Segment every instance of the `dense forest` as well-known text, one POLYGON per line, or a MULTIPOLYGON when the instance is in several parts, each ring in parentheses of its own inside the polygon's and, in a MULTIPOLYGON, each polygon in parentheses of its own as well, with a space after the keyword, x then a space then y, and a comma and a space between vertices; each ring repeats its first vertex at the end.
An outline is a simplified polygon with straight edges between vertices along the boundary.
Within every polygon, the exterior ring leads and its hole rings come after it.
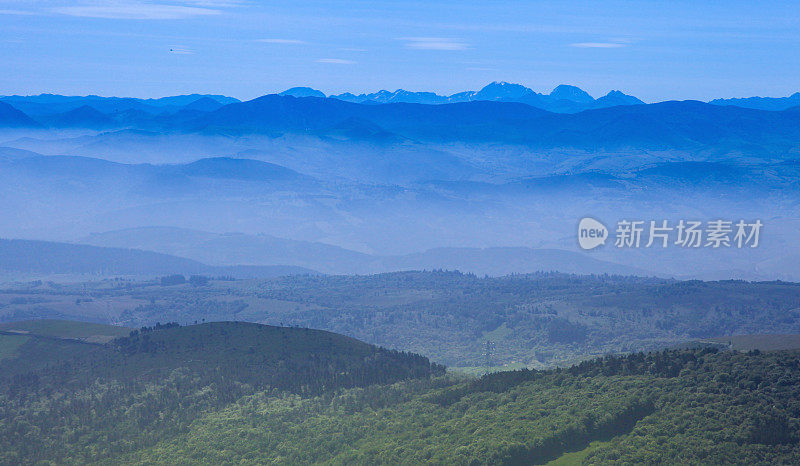
POLYGON ((350 338, 323 331, 295 328, 282 328, 248 323, 219 322, 181 327, 174 323, 141 328, 105 344, 91 344, 49 333, 15 330, 19 324, 0 332, 0 348, 22 338, 13 350, 0 359, 0 464, 14 464, 40 461, 78 463, 101 461, 148 445, 179 432, 204 413, 224 407, 243 397, 257 392, 291 394, 308 398, 338 389, 390 383, 401 380, 443 375, 444 369, 421 356, 378 348, 350 338))
POLYGON ((228 322, 187 326, 167 324, 141 328, 101 345, 79 341, 89 334, 114 333, 95 326, 82 333, 56 320, 42 324, 18 323, 0 328, 0 464, 188 464, 544 464, 552 460, 591 464, 798 464, 800 456, 800 351, 740 352, 701 347, 595 358, 566 368, 497 372, 474 378, 449 373, 421 356, 385 350, 328 332, 228 322))
POLYGON ((797 464, 800 459, 800 353, 737 353, 708 348, 605 357, 563 370, 501 372, 472 381, 445 379, 403 382, 388 387, 345 390, 331 396, 303 399, 293 396, 276 397, 261 393, 246 398, 219 412, 209 414, 191 425, 190 431, 125 457, 130 462, 175 462, 312 464, 542 464, 564 456, 588 464, 797 464))
POLYGON ((0 290, 0 322, 33 318, 66 318, 141 327, 168 320, 187 324, 205 321, 233 320, 325 329, 384 347, 418 353, 451 367, 470 367, 501 366, 545 368, 574 363, 608 353, 655 350, 679 343, 732 335, 800 333, 800 284, 784 282, 686 281, 614 276, 580 276, 555 273, 485 277, 455 272, 433 271, 354 276, 295 276, 261 280, 234 280, 223 277, 177 279, 173 276, 151 281, 110 280, 72 284, 40 282, 19 283, 0 290))

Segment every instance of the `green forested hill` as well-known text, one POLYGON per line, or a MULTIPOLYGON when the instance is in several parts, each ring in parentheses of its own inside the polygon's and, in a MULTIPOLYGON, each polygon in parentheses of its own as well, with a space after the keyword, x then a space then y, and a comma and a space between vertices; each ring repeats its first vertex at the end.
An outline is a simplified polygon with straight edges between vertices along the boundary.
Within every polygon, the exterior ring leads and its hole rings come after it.
POLYGON ((425 357, 375 347, 348 337, 317 330, 276 327, 247 323, 218 322, 184 327, 170 324, 141 329, 102 345, 48 335, 26 334, 0 334, 0 348, 6 339, 13 339, 13 349, 0 363, 0 464, 34 463, 38 461, 79 464, 113 458, 123 453, 146 447, 180 432, 201 415, 225 407, 241 398, 258 392, 295 394, 305 397, 316 396, 337 389, 389 383, 412 378, 424 378, 443 373, 443 368, 429 363, 425 357))
POLYGON ((587 450, 571 457, 592 464, 797 464, 800 458, 800 352, 738 353, 711 349, 683 350, 597 359, 566 370, 505 372, 489 375, 475 381, 436 380, 345 391, 336 396, 307 399, 261 393, 246 397, 222 411, 210 413, 193 423, 189 431, 124 458, 126 462, 155 463, 262 464, 541 464, 560 457, 566 452, 587 450))
POLYGON ((591 464, 797 464, 800 459, 800 351, 739 352, 710 347, 602 357, 566 369, 505 371, 474 378, 443 374, 442 368, 419 356, 385 350, 330 332, 227 322, 181 327, 171 324, 142 329, 103 345, 33 334, 0 334, 0 347, 6 338, 16 339, 13 354, 0 361, 0 464, 544 464, 555 459, 591 464))

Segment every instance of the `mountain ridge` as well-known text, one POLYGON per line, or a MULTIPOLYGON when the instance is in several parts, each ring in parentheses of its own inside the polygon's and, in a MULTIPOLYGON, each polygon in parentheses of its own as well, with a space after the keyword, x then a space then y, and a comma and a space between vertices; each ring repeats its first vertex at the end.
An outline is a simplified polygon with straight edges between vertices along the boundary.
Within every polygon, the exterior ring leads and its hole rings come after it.
MULTIPOLYGON (((486 100, 521 102, 554 112, 573 113, 593 108, 602 108, 620 105, 645 104, 642 100, 617 90, 612 90, 602 97, 594 98, 576 85, 560 84, 547 93, 539 93, 520 84, 495 81, 478 90, 457 92, 449 95, 442 95, 429 91, 409 91, 401 88, 394 91, 382 90, 376 92, 355 94, 351 92, 327 95, 321 91, 305 86, 299 86, 275 93, 284 96, 330 98, 351 102, 371 104, 380 103, 401 103, 442 104, 486 100)), ((66 112, 88 104, 103 113, 137 110, 153 115, 165 111, 175 111, 199 101, 205 102, 194 106, 207 111, 213 101, 222 106, 242 101, 232 97, 210 94, 191 94, 154 98, 108 97, 95 95, 71 96, 44 93, 36 95, 10 95, 0 96, 0 101, 10 104, 28 115, 41 115, 66 112)), ((763 97, 759 96, 710 99, 707 103, 724 106, 729 105, 764 110, 779 111, 800 105, 800 91, 785 97, 763 97)))
POLYGON ((732 105, 746 108, 750 108, 763 110, 780 111, 790 109, 790 108, 800 106, 800 92, 796 92, 788 97, 758 97, 760 96, 741 98, 720 98, 711 100, 709 103, 716 105, 732 105))
MULTIPOLYGON (((617 105, 622 101, 629 105, 645 103, 632 96, 625 95, 618 91, 610 91, 622 94, 615 99, 605 98, 595 99, 577 86, 562 84, 553 89, 549 94, 542 94, 520 84, 495 81, 476 91, 466 91, 448 95, 441 95, 428 91, 416 92, 399 89, 393 92, 385 90, 367 94, 363 93, 358 95, 349 92, 326 97, 356 103, 412 103, 436 105, 478 101, 496 101, 524 103, 544 110, 561 113, 573 113, 592 108, 598 108, 617 105)), ((313 90, 316 97, 326 96, 319 91, 313 90)), ((305 91, 302 96, 312 96, 311 92, 305 91)), ((289 93, 297 87, 284 92, 300 96, 296 93, 289 93)))
MULTIPOLYGON (((630 148, 700 150, 704 149, 776 152, 793 150, 800 135, 800 113, 794 110, 772 111, 710 104, 697 101, 668 101, 652 104, 594 108, 575 113, 550 112, 524 103, 499 100, 483 100, 437 105, 398 103, 367 105, 327 98, 282 96, 272 93, 249 101, 230 104, 211 111, 185 111, 154 117, 141 123, 131 122, 128 130, 162 133, 192 133, 237 136, 249 134, 262 134, 275 137, 291 133, 323 137, 344 131, 345 138, 401 145, 406 140, 434 143, 449 141, 518 144, 545 149, 560 148, 591 149, 626 149, 630 148)), ((6 104, 4 108, 10 125, 35 126, 35 122, 6 104)), ((611 93, 608 99, 626 103, 623 95, 611 93)), ((540 94, 525 94, 532 98, 541 98, 540 94)), ((510 93, 520 92, 516 87, 510 93)))
POLYGON ((56 94, 23 95, 0 96, 0 101, 11 105, 30 116, 36 117, 71 111, 83 106, 89 106, 103 113, 109 114, 133 110, 143 112, 149 115, 156 115, 163 112, 174 112, 204 98, 210 99, 224 105, 240 101, 236 98, 220 95, 196 94, 182 95, 143 99, 130 97, 107 97, 94 95, 80 96, 68 96, 56 94))

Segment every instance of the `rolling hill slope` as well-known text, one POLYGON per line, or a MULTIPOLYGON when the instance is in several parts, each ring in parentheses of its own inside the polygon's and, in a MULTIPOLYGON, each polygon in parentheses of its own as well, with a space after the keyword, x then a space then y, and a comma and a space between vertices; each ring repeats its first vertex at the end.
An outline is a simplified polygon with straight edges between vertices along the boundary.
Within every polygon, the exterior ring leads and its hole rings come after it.
POLYGON ((16 240, 0 239, 0 271, 31 276, 63 275, 136 276, 150 276, 178 274, 230 275, 242 278, 259 277, 270 277, 298 273, 316 273, 311 270, 299 267, 278 265, 217 267, 207 265, 188 259, 141 250, 117 248, 106 248, 86 245, 28 240, 16 240))
POLYGON ((25 127, 34 127, 39 126, 39 124, 26 115, 26 114, 9 104, 4 102, 0 102, 0 127, 10 128, 25 127))
POLYGON ((558 271, 568 273, 601 273, 647 276, 655 272, 603 261, 575 251, 525 248, 438 248, 406 255, 370 255, 318 242, 299 241, 266 235, 250 235, 238 233, 220 234, 187 229, 164 227, 144 227, 93 234, 77 242, 103 247, 127 247, 184 257, 219 266, 241 264, 283 264, 304 267, 326 273, 349 274, 409 270, 449 269, 495 276, 542 271, 558 271))

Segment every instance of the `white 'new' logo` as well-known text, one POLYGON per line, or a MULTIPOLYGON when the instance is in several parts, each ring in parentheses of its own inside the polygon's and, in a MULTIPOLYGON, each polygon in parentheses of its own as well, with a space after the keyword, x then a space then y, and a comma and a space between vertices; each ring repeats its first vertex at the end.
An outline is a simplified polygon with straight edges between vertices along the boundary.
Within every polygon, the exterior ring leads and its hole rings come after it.
POLYGON ((578 241, 581 248, 587 250, 592 249, 604 244, 608 237, 608 231, 605 225, 594 219, 589 217, 586 217, 580 220, 578 228, 578 241))

